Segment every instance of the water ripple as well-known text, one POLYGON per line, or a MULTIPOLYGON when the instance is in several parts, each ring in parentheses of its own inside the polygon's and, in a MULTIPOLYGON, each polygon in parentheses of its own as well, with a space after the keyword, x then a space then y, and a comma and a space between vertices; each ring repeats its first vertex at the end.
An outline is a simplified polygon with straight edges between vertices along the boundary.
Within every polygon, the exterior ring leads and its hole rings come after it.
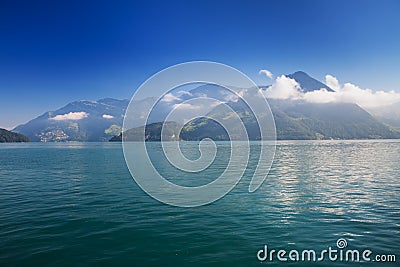
MULTIPOLYGON (((193 209, 174 208, 160 203, 149 197, 136 186, 125 165, 120 145, 99 143, 87 144, 9 144, 0 146, 0 266, 45 265, 83 265, 186 266, 259 266, 255 253, 265 244, 272 248, 323 249, 335 245, 337 238, 345 238, 353 248, 368 248, 379 253, 397 253, 400 236, 400 141, 282 141, 278 143, 276 158, 268 178, 259 190, 251 194, 246 191, 256 162, 250 162, 246 175, 234 190, 225 197, 213 204, 193 209)), ((226 161, 216 162, 205 176, 189 176, 166 167, 161 170, 170 172, 172 179, 178 179, 183 184, 204 184, 220 173, 226 161)))

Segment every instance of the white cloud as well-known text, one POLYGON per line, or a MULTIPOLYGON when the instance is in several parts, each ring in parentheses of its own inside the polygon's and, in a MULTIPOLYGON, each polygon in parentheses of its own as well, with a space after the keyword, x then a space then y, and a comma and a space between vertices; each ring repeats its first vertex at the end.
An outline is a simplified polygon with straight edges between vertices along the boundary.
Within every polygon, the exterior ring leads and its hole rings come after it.
POLYGON ((192 110, 201 108, 201 106, 194 105, 187 103, 182 103, 178 104, 174 104, 173 107, 175 109, 188 109, 192 110))
POLYGON ((308 102, 319 103, 340 102, 355 103, 364 108, 373 108, 390 105, 395 103, 400 102, 400 93, 393 91, 374 91, 370 89, 364 89, 351 83, 340 84, 337 78, 329 74, 327 74, 325 83, 336 92, 330 92, 323 88, 314 91, 306 92, 302 92, 299 84, 293 79, 291 79, 283 75, 277 77, 273 84, 265 90, 263 90, 263 94, 268 98, 279 99, 291 99, 304 100, 308 102))
POLYGON ((289 78, 284 75, 280 75, 282 76, 277 77, 274 83, 264 91, 264 95, 268 98, 279 99, 297 99, 301 98, 302 94, 300 89, 300 85, 293 79, 289 78))
POLYGON ((225 95, 223 100, 226 102, 238 102, 239 98, 239 96, 233 93, 229 93, 231 94, 227 94, 225 95))
POLYGON ((302 97, 304 97, 302 98, 308 102, 319 103, 340 102, 338 101, 337 100, 337 93, 335 92, 330 92, 328 91, 324 88, 322 88, 322 89, 305 93, 302 97))
POLYGON ((243 98, 246 93, 247 93, 247 89, 243 89, 238 91, 233 92, 228 90, 221 90, 220 92, 224 97, 223 96, 223 101, 228 102, 238 102, 239 98, 243 98))
POLYGON ((340 86, 339 82, 337 78, 333 76, 328 74, 328 75, 325 76, 326 80, 326 83, 325 84, 329 87, 335 91, 339 91, 340 90, 340 86))
POLYGON ((110 119, 114 118, 114 116, 106 114, 104 114, 103 113, 102 118, 106 119, 110 119))
POLYGON ((60 121, 67 120, 80 120, 84 118, 88 117, 89 114, 85 112, 69 112, 69 113, 61 115, 57 115, 54 117, 49 119, 52 120, 60 121))
POLYGON ((267 75, 265 76, 271 79, 273 79, 273 75, 272 72, 268 71, 270 70, 263 69, 259 71, 259 74, 262 74, 267 75))
POLYGON ((176 93, 178 97, 185 95, 192 96, 194 95, 191 93, 191 92, 183 90, 179 91, 176 93))
POLYGON ((387 92, 381 90, 379 91, 374 91, 370 89, 363 89, 358 86, 351 83, 346 83, 342 86, 337 79, 331 75, 326 75, 326 84, 336 92, 329 92, 323 89, 316 91, 309 92, 305 93, 303 97, 306 101, 313 102, 321 103, 334 102, 342 102, 355 103, 364 108, 370 108, 390 105, 400 101, 400 94, 392 90, 387 92))
POLYGON ((163 102, 168 102, 181 101, 181 98, 180 98, 176 96, 171 93, 166 93, 168 94, 165 94, 161 100, 163 102))

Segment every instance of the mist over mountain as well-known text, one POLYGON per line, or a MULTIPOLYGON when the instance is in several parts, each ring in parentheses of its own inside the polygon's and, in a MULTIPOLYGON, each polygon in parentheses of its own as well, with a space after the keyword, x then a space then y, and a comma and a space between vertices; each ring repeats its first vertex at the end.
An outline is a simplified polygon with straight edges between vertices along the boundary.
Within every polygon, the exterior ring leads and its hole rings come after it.
POLYGON ((356 104, 352 103, 312 103, 301 101, 269 100, 270 105, 275 119, 278 139, 359 139, 400 138, 400 133, 391 129, 377 120, 373 116, 356 104))
MULTIPOLYGON (((167 115, 174 109, 180 110, 182 115, 167 123, 171 133, 170 140, 200 140, 207 137, 217 140, 228 140, 227 132, 214 120, 203 118, 187 120, 197 114, 202 114, 232 125, 232 130, 236 127, 233 121, 231 112, 238 114, 245 126, 250 140, 260 140, 260 131, 251 110, 244 104, 239 95, 252 94, 256 97, 260 96, 258 88, 247 88, 239 91, 238 96, 220 86, 209 84, 200 84, 187 90, 183 88, 170 92, 157 101, 156 97, 149 97, 132 103, 132 109, 137 116, 130 118, 135 126, 125 132, 134 140, 145 130, 146 134, 145 141, 158 141, 161 137, 160 130, 164 121, 168 120, 167 115), (200 97, 210 97, 216 99, 215 106, 196 104, 189 101, 200 97), (141 112, 151 107, 154 102, 157 102, 149 115, 147 122, 148 126, 144 128, 146 119, 141 112), (233 111, 222 109, 219 103, 226 103, 233 111), (180 133, 175 131, 182 128, 180 133)), ((267 99, 275 120, 277 135, 277 139, 357 139, 380 138, 400 138, 399 132, 383 123, 382 114, 377 112, 373 113, 377 119, 357 104, 336 102, 322 103, 315 103, 296 98, 282 99, 267 99)), ((81 100, 73 102, 55 111, 49 111, 25 124, 17 126, 14 131, 26 135, 33 141, 49 142, 54 141, 106 141, 110 139, 117 141, 123 139, 121 135, 123 120, 129 101, 107 98, 96 101, 81 100)), ((304 72, 299 71, 286 76, 290 83, 297 83, 301 92, 313 93, 323 88, 328 92, 335 92, 332 88, 311 77, 304 72)), ((259 88, 265 93, 271 86, 259 88)), ((235 140, 240 140, 242 136, 230 136, 235 140)))
POLYGON ((369 113, 370 113, 380 121, 386 124, 395 128, 400 129, 400 102, 389 105, 388 105, 381 107, 369 108, 367 109, 369 113))

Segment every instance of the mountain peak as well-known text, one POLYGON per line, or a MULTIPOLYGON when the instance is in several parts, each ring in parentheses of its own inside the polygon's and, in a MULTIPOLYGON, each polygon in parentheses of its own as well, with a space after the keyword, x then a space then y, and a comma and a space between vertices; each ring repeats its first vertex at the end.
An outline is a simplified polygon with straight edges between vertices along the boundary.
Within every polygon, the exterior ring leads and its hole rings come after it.
POLYGON ((305 72, 303 71, 297 71, 292 74, 290 75, 295 75, 300 76, 301 75, 307 77, 312 77, 305 72))
POLYGON ((312 91, 319 90, 324 87, 327 91, 332 92, 334 92, 334 90, 325 84, 315 79, 310 76, 305 72, 301 71, 297 71, 293 73, 286 76, 288 77, 295 80, 299 83, 303 91, 304 92, 308 92, 312 91))

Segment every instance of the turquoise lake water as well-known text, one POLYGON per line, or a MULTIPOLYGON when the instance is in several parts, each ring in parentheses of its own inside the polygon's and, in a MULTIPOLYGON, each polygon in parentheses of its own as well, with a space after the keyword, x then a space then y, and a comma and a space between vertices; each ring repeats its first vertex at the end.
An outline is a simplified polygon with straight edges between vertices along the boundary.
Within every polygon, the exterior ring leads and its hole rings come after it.
MULTIPOLYGON (((310 249, 320 251, 329 247, 337 248, 336 241, 341 237, 347 241, 349 249, 370 250, 376 255, 396 254, 397 263, 380 263, 374 262, 352 263, 325 260, 314 265, 357 266, 394 266, 400 262, 400 140, 379 140, 375 141, 284 141, 278 142, 274 163, 269 175, 261 187, 255 193, 247 193, 252 173, 247 173, 235 188, 223 198, 209 205, 195 208, 182 208, 169 206, 152 199, 139 188, 131 177, 124 160, 121 143, 56 143, 0 144, 0 266, 254 266, 287 265, 277 260, 260 262, 256 253, 266 245, 271 249, 299 250, 310 249)), ((167 169, 176 183, 209 183, 221 170, 221 165, 211 166, 206 176, 191 180, 193 176, 167 169)), ((196 143, 187 143, 185 148, 194 155, 198 152, 196 143)), ((159 144, 153 143, 148 147, 156 154, 160 149, 159 144)), ((294 262, 294 266, 311 264, 308 262, 294 262)), ((225 145, 221 143, 222 157, 225 145)), ((255 166, 256 160, 249 164, 255 166)))

